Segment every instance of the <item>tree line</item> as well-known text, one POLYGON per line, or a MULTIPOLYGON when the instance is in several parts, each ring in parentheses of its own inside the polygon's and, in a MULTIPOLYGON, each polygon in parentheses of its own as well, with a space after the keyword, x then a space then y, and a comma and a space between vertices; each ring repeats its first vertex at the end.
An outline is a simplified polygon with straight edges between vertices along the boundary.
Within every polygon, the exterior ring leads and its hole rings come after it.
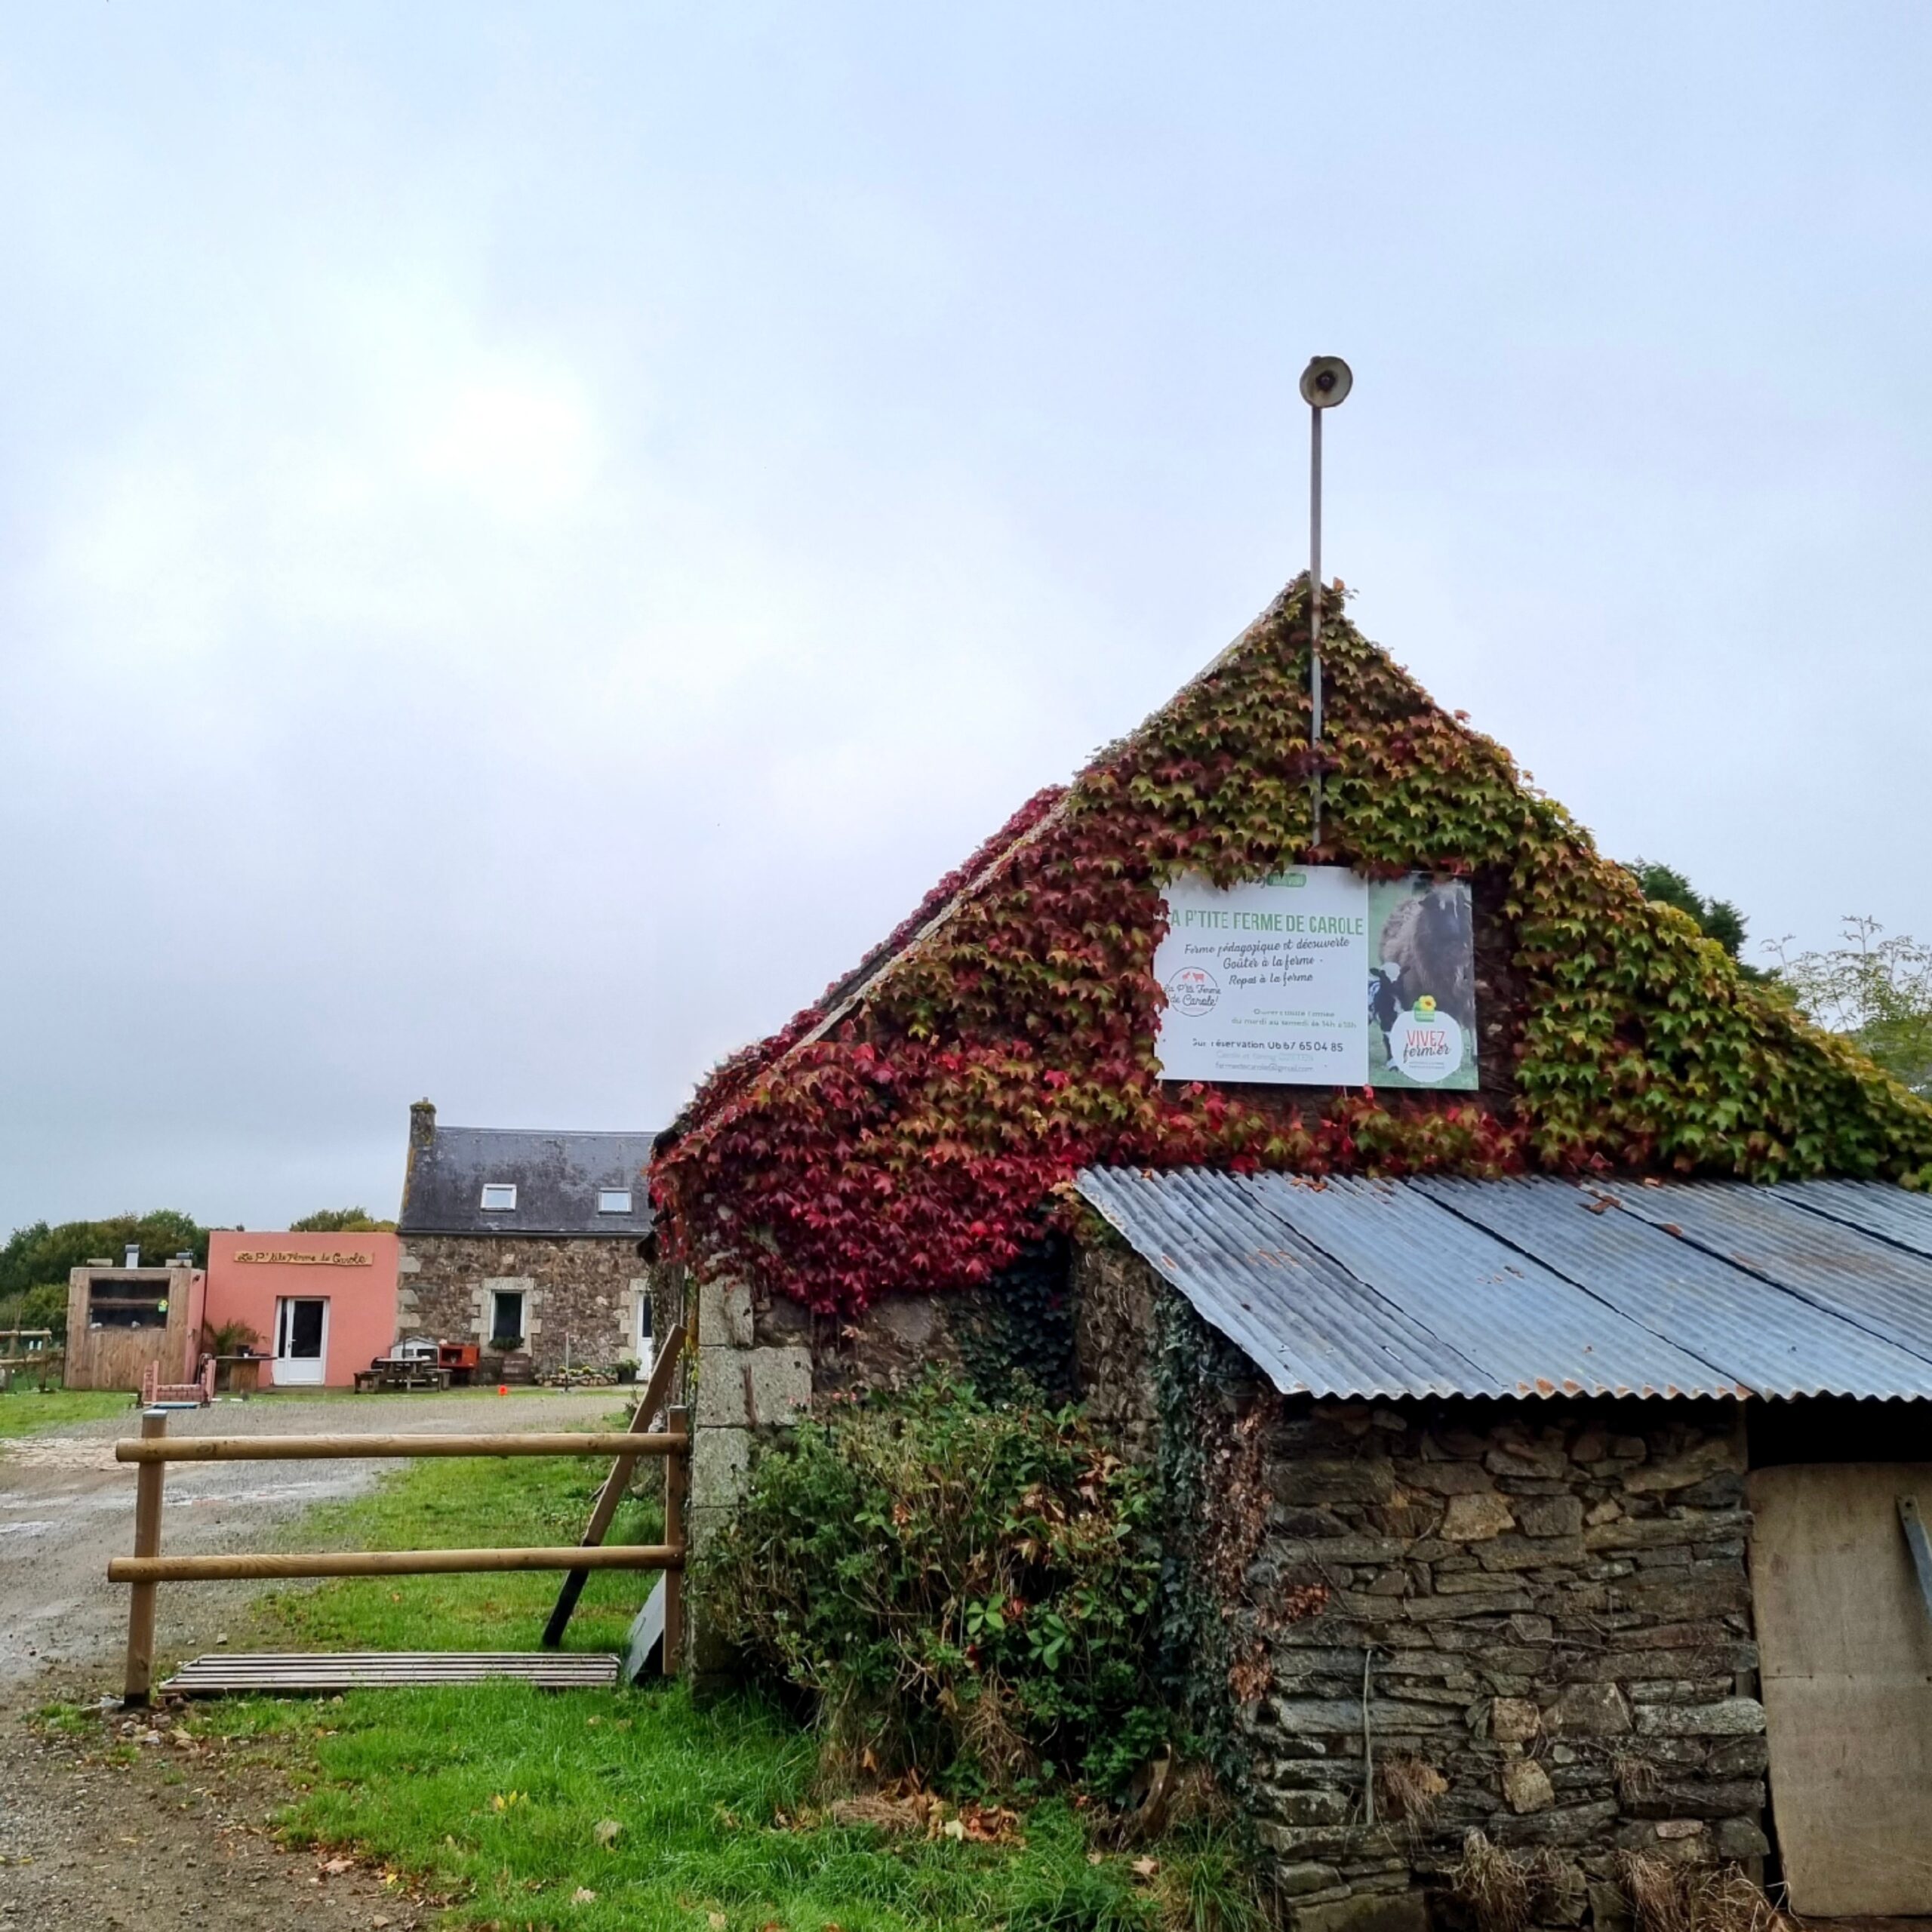
POLYGON ((1916 1094, 1932 1100, 1932 949, 1904 934, 1889 934, 1878 921, 1868 915, 1845 915, 1838 946, 1792 953, 1789 938, 1763 943, 1770 964, 1755 967, 1742 958, 1748 923, 1734 903, 1700 895, 1684 874, 1666 865, 1639 859, 1629 867, 1647 897, 1687 913, 1706 937, 1720 944, 1749 979, 1790 1001, 1820 1026, 1849 1038, 1878 1066, 1916 1094))

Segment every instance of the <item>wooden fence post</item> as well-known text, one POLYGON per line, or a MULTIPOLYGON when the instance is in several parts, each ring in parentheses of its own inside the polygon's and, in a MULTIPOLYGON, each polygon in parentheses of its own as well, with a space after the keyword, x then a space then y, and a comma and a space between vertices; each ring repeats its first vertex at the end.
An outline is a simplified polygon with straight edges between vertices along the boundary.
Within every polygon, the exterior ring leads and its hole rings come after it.
MULTIPOLYGON (((156 1617, 156 1583, 137 1582, 131 1586, 128 1634, 123 1701, 128 1707, 143 1707, 149 1703, 156 1617)), ((134 1555, 138 1558, 159 1556, 165 1463, 158 1460, 141 1463, 137 1470, 134 1555)), ((166 1411, 147 1410, 140 1417, 140 1435, 145 1440, 165 1436, 168 1419, 166 1411)))
POLYGON ((685 1631, 685 1564, 689 1552, 686 1512, 692 1444, 690 1409, 678 1406, 667 1411, 668 1432, 684 1437, 684 1448, 670 1456, 667 1462, 664 1521, 664 1542, 678 1552, 676 1564, 666 1571, 665 1579, 665 1613, 663 1642, 663 1669, 666 1676, 676 1676, 680 1670, 685 1631))

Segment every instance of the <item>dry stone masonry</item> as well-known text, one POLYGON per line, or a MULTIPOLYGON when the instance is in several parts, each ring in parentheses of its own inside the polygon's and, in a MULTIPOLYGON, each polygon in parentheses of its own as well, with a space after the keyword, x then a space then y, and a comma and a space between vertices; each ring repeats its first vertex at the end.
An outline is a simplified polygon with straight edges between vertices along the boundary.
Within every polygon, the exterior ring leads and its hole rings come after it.
POLYGON ((1564 1925, 1623 1916, 1614 1866, 1620 1850, 1678 1862, 1755 1863, 1766 1852, 1764 1715, 1755 1690, 1745 1552, 1743 1442, 1734 1404, 1325 1404, 1264 1398, 1258 1462, 1266 1510, 1238 1600, 1225 1606, 1235 1655, 1265 1664, 1231 1701, 1260 1832, 1305 1926, 1326 1931, 1386 1916, 1392 1894, 1420 1916, 1428 1891, 1444 1892, 1471 1827, 1501 1847, 1558 1854, 1545 1921, 1564 1925), (1282 1622, 1283 1604, 1313 1611, 1282 1622))
POLYGON ((496 1357, 491 1334, 494 1291, 521 1292, 527 1295, 525 1350, 535 1374, 544 1374, 565 1367, 566 1355, 579 1367, 604 1367, 635 1352, 635 1306, 650 1291, 645 1267, 630 1240, 419 1234, 405 1236, 399 1264, 398 1328, 401 1335, 478 1343, 485 1356, 496 1357))

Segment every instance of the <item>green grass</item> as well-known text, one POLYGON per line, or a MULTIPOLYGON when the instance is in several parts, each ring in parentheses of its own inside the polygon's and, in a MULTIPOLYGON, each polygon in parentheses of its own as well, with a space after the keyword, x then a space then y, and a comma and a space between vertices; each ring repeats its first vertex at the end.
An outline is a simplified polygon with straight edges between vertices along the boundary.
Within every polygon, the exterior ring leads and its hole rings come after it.
POLYGON ((125 1413, 132 1417, 134 1399, 128 1393, 106 1391, 32 1390, 20 1389, 0 1392, 0 1439, 20 1437, 45 1429, 125 1413))
POLYGON ((805 1804, 815 1757, 812 1740, 746 1699, 697 1710, 681 1691, 548 1694, 500 1681, 479 1687, 354 1695, 321 1710, 257 1703, 230 1714, 235 1728, 306 1743, 318 1780, 288 1820, 297 1839, 355 1846, 466 1900, 461 1915, 521 1927, 567 1925, 589 1932, 645 1932, 707 1925, 713 1912, 734 1932, 782 1925, 789 1932, 884 1932, 1006 1924, 1009 1932, 1143 1928, 1159 1924, 1155 1899, 1119 1856, 1091 1864, 1081 1820, 1059 1801, 1036 1806, 1026 1820, 1023 1847, 888 1838, 869 1829, 784 1829, 777 1821, 805 1804))
MULTIPOLYGON (((245 1700, 202 1707, 196 1727, 269 1749, 289 1764, 301 1792, 283 1822, 297 1841, 351 1847, 455 1900, 455 1922, 611 1932, 691 1927, 733 1932, 953 1932, 1002 1924, 1008 1932, 1147 1932, 1164 1927, 1236 1929, 1251 1919, 1244 1890, 1225 1845, 1157 1847, 1162 1869, 1150 1880, 1124 1853, 1094 1853, 1077 1810, 1058 1799, 1035 1806, 1025 1820, 1023 1846, 888 1837, 870 1829, 789 1825, 811 1802, 815 1740, 749 1696, 696 1706, 681 1687, 549 1694, 500 1680, 481 1685, 353 1694, 326 1701, 245 1700)), ((522 1459, 497 1463, 427 1462, 412 1466, 369 1496, 310 1512, 290 1539, 306 1547, 569 1542, 580 1533, 603 1465, 522 1459)), ((275 1594, 261 1606, 266 1640, 298 1647, 534 1648, 558 1583, 553 1575, 344 1580, 275 1594)), ((570 1631, 572 1648, 616 1647, 648 1580, 606 1572, 593 1575, 570 1631)), ((654 1540, 660 1532, 654 1509, 629 1503, 613 1540, 654 1540)))
MULTIPOLYGON (((392 1474, 369 1494, 310 1509, 279 1539, 288 1548, 376 1549, 571 1544, 578 1541, 609 1466, 603 1459, 426 1459, 392 1474)), ((319 1588, 278 1591, 262 1604, 279 1641, 294 1647, 321 1649, 535 1650, 562 1580, 556 1572, 336 1580, 319 1588)), ((568 1649, 617 1649, 653 1577, 650 1573, 592 1572, 565 1638, 568 1649)), ((662 1533, 659 1510, 632 1500, 622 1507, 607 1542, 656 1542, 662 1533)), ((620 1429, 622 1418, 601 1418, 595 1426, 620 1429)))

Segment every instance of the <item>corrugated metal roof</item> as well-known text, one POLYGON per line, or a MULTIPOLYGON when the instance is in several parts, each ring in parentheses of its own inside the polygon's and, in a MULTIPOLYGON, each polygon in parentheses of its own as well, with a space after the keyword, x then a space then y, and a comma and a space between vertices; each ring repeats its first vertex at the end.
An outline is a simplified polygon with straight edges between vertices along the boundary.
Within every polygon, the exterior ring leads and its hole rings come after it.
POLYGON ((1827 1180, 1780 1184, 1770 1190, 1780 1198, 1927 1257, 1932 1257, 1932 1196, 1866 1182, 1827 1180))
POLYGON ((1093 1168, 1078 1177, 1081 1192, 1215 1327, 1242 1349, 1282 1391, 1334 1396, 1618 1395, 1678 1397, 1815 1395, 1932 1400, 1932 1205, 1886 1183, 1832 1181, 1775 1188, 1725 1183, 1577 1183, 1557 1179, 1386 1181, 1093 1168))

